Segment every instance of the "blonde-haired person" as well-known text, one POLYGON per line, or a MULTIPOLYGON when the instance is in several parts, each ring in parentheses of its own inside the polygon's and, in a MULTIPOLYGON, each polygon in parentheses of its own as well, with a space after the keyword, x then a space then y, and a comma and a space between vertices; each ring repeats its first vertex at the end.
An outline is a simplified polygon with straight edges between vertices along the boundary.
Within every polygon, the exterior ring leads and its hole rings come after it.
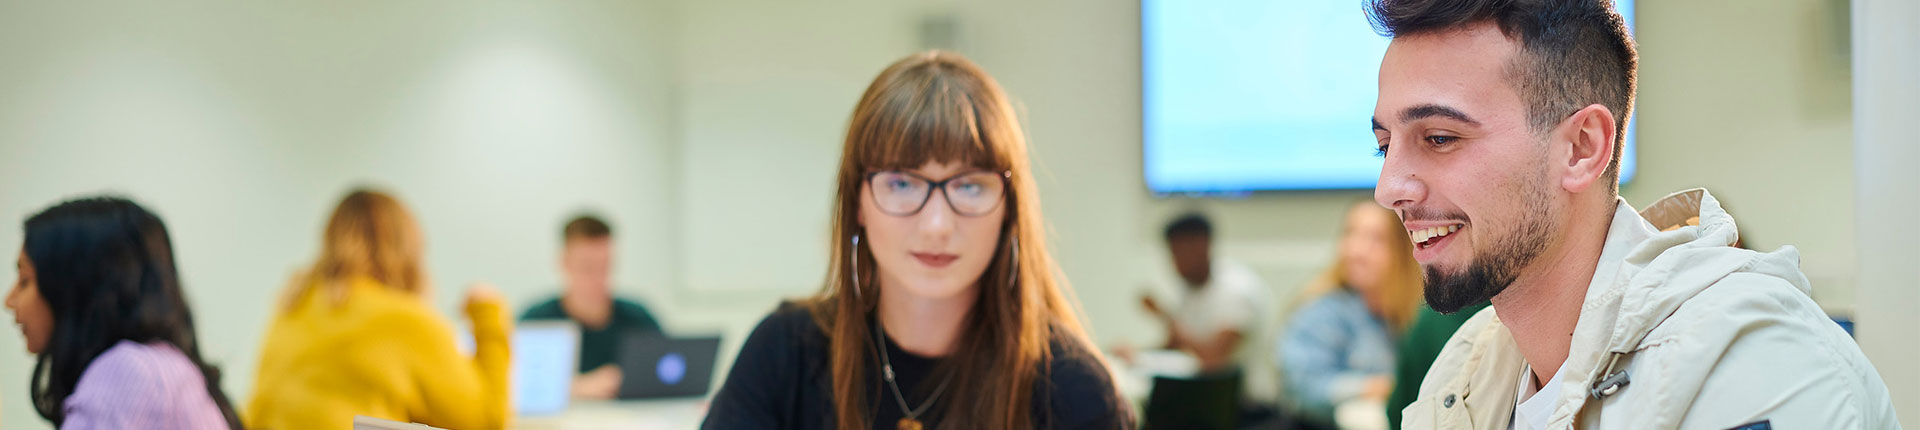
POLYGON ((293 280, 266 335, 252 397, 243 414, 249 427, 268 429, 345 429, 357 415, 457 429, 495 429, 504 427, 508 418, 509 329, 499 294, 487 286, 470 288, 465 307, 476 343, 473 357, 460 353, 453 324, 430 308, 427 276, 423 264, 423 237, 413 217, 397 199, 378 191, 361 189, 351 192, 338 205, 327 224, 319 259, 293 280))
POLYGON ((955 54, 935 51, 911 55, 886 68, 864 93, 853 113, 838 174, 832 229, 832 259, 823 291, 812 298, 780 306, 758 326, 742 348, 702 427, 709 429, 1035 429, 1132 428, 1132 420, 1098 351, 1090 345, 1067 289, 1048 252, 1025 141, 1008 100, 994 80, 973 63, 955 54))
POLYGON ((1303 300, 1288 321, 1278 349, 1283 378, 1285 410, 1292 418, 1314 426, 1333 427, 1333 410, 1340 403, 1358 398, 1382 402, 1391 390, 1397 337, 1412 321, 1420 304, 1421 273, 1395 214, 1368 200, 1351 205, 1344 222, 1335 264, 1302 294, 1303 300))

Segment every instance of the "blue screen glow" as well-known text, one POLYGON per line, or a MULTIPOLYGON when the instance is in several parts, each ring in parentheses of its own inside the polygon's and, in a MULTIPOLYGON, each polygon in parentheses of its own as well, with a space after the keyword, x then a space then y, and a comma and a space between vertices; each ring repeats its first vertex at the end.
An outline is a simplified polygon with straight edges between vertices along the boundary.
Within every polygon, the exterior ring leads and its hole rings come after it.
MULTIPOLYGON (((1373 32, 1357 0, 1142 0, 1143 152, 1145 180, 1151 191, 1165 193, 1201 193, 1317 189, 1361 189, 1374 187, 1384 159, 1374 156, 1374 137, 1367 124, 1376 101, 1378 65, 1390 40, 1373 32)), ((1634 127, 1628 126, 1621 181, 1629 180, 1635 172, 1634 127)), ((1618 8, 1633 27, 1633 1, 1616 1, 1618 8)))

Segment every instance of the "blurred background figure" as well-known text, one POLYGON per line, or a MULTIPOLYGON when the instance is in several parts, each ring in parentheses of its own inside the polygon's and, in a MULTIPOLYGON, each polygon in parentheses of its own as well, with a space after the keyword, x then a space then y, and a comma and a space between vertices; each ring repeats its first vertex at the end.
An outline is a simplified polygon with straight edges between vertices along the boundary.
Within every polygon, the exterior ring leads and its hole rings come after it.
POLYGON ((1284 412, 1306 428, 1336 428, 1335 409, 1347 402, 1371 403, 1370 413, 1380 411, 1393 385, 1396 339, 1411 322, 1420 303, 1421 276, 1418 264, 1413 260, 1411 244, 1396 215, 1369 200, 1353 204, 1347 212, 1338 244, 1336 263, 1303 292, 1279 342, 1278 352, 1284 387, 1284 412))
POLYGON ((1245 365, 1248 345, 1256 342, 1269 317, 1267 306, 1271 301, 1267 287, 1253 270, 1244 264, 1225 257, 1214 257, 1213 225, 1203 214, 1189 213, 1168 223, 1162 234, 1181 285, 1172 289, 1182 295, 1173 307, 1164 306, 1150 294, 1142 294, 1141 301, 1143 309, 1165 328, 1168 336, 1165 348, 1189 353, 1198 361, 1201 372, 1214 372, 1245 365))
POLYGON ((560 266, 565 282, 561 294, 531 306, 520 317, 521 321, 569 320, 579 325, 578 376, 572 385, 573 396, 590 399, 609 399, 617 395, 623 376, 617 358, 622 339, 636 335, 658 335, 662 333, 660 325, 645 306, 635 301, 615 296, 611 281, 614 248, 613 231, 606 222, 593 215, 578 215, 563 226, 560 266))
POLYGON ((498 293, 485 286, 470 287, 465 306, 475 341, 475 355, 460 353, 452 324, 429 307, 423 298, 430 291, 421 232, 411 213, 396 198, 379 191, 357 188, 340 201, 327 224, 317 261, 293 278, 263 343, 254 392, 244 414, 251 429, 339 429, 351 427, 355 415, 459 429, 500 429, 508 419, 509 328, 498 293))
POLYGON ((183 293, 169 234, 159 218, 133 202, 121 198, 97 197, 64 202, 30 217, 25 224, 26 235, 17 264, 17 278, 4 303, 25 335, 28 353, 37 354, 30 391, 36 412, 60 429, 240 429, 239 418, 220 386, 220 372, 201 357, 192 313, 183 293))
POLYGON ((1149 285, 1140 295, 1141 308, 1168 336, 1159 348, 1191 358, 1191 370, 1184 364, 1190 360, 1169 360, 1156 351, 1135 351, 1132 345, 1120 344, 1114 353, 1138 371, 1150 375, 1144 420, 1149 428, 1214 428, 1271 420, 1274 415, 1273 384, 1264 383, 1275 378, 1266 350, 1271 347, 1267 329, 1272 326, 1272 295, 1260 276, 1245 263, 1218 254, 1213 222, 1201 212, 1190 212, 1169 220, 1160 232, 1173 276, 1156 277, 1161 285, 1149 285), (1205 403, 1229 402, 1227 410, 1218 410, 1205 403), (1155 297, 1171 293, 1175 298, 1169 303, 1155 297))

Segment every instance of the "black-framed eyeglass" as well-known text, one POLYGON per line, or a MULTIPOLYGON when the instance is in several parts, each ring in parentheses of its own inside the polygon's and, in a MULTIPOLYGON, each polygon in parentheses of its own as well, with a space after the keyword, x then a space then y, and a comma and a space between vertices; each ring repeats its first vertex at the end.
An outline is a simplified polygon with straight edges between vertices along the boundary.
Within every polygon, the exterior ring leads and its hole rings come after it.
POLYGON ((990 213, 1001 205, 1010 182, 1011 171, 976 170, 965 172, 938 181, 910 172, 895 170, 868 172, 865 179, 876 206, 883 213, 895 216, 911 216, 920 212, 936 190, 940 191, 950 208, 957 214, 964 216, 981 216, 990 213))

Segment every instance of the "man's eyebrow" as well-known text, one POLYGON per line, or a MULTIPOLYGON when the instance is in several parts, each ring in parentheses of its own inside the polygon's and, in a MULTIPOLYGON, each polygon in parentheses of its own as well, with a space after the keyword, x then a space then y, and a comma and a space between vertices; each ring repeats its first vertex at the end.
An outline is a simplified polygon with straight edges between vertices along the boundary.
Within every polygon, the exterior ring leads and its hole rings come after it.
POLYGON ((1386 131, 1386 128, 1375 118, 1370 118, 1372 123, 1372 130, 1377 131, 1386 131))
POLYGON ((1427 118, 1438 117, 1446 118, 1476 126, 1482 125, 1478 121, 1458 110, 1450 107, 1434 104, 1423 104, 1410 107, 1400 113, 1400 122, 1411 122, 1427 118))

